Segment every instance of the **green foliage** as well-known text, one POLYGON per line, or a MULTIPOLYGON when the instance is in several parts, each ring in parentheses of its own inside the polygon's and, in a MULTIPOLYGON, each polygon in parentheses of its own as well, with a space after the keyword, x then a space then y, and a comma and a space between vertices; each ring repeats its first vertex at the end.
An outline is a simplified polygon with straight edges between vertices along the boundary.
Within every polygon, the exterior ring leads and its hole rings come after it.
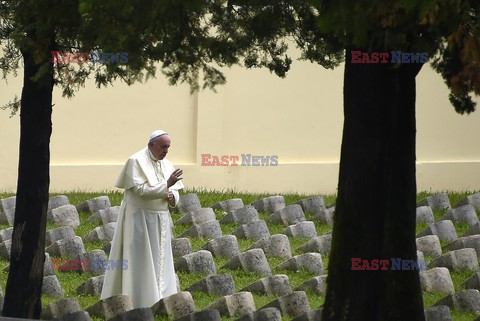
POLYGON ((460 237, 464 235, 465 233, 470 227, 467 223, 456 223, 455 226, 456 231, 458 236, 460 237))
POLYGON ((433 0, 422 1, 416 0, 399 0, 377 1, 363 0, 354 2, 346 1, 333 1, 311 0, 318 11, 318 27, 322 33, 328 34, 346 48, 359 48, 366 52, 388 52, 392 50, 399 50, 405 52, 426 52, 432 60, 433 67, 441 74, 451 91, 449 98, 456 111, 462 114, 474 112, 476 104, 469 93, 480 95, 480 5, 479 1, 433 0))
POLYGON ((422 223, 417 223, 416 226, 416 233, 414 234, 418 235, 421 232, 428 227, 428 223, 424 222, 420 222, 422 223))
POLYGON ((158 66, 171 84, 188 83, 194 91, 200 88, 212 88, 227 81, 220 68, 240 64, 248 68, 265 67, 281 77, 285 76, 292 62, 286 53, 288 48, 286 37, 293 37, 299 47, 304 49, 302 57, 321 64, 327 68, 334 68, 342 59, 342 48, 337 46, 332 39, 327 41, 328 35, 317 32, 315 11, 308 3, 299 1, 286 2, 270 1, 251 2, 247 1, 208 1, 204 0, 132 1, 107 0, 102 2, 87 0, 56 2, 53 6, 47 1, 30 1, 13 0, 1 2, 0 23, 0 46, 4 50, 0 60, 0 67, 5 75, 16 72, 23 53, 31 53, 40 68, 39 73, 33 77, 39 81, 51 71, 52 50, 67 53, 90 53, 94 51, 113 53, 128 52, 128 63, 74 63, 58 62, 54 63, 55 83, 61 87, 64 96, 70 97, 85 84, 86 79, 93 76, 98 86, 108 86, 118 79, 130 84, 155 76, 158 66))
POLYGON ((399 50, 406 52, 427 52, 435 68, 443 77, 451 90, 450 100, 459 113, 471 113, 476 107, 469 93, 480 94, 480 46, 479 1, 438 0, 338 1, 312 0, 260 0, 208 1, 204 0, 132 1, 107 0, 100 2, 89 0, 56 2, 53 6, 47 1, 28 1, 12 0, 1 2, 0 19, 0 46, 3 50, 0 60, 0 67, 5 75, 18 69, 21 52, 29 52, 42 67, 34 79, 42 80, 42 73, 51 73, 51 51, 86 53, 94 51, 128 53, 128 63, 54 63, 55 83, 62 87, 64 95, 70 97, 85 84, 86 78, 93 76, 98 86, 106 86, 119 79, 130 84, 156 76, 158 66, 171 84, 188 83, 192 89, 212 88, 227 81, 220 69, 237 64, 249 68, 267 68, 280 77, 285 77, 293 61, 287 54, 288 47, 294 45, 301 49, 301 58, 317 63, 326 68, 335 68, 343 59, 345 49, 358 48, 368 52, 399 50))

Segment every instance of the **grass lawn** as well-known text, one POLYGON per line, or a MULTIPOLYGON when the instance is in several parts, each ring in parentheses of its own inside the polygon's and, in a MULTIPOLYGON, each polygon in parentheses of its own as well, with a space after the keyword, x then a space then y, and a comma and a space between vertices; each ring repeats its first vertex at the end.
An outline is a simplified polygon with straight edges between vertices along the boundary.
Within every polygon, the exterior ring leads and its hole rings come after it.
MULTIPOLYGON (((83 308, 87 308, 98 301, 100 297, 77 295, 75 289, 93 275, 90 272, 79 274, 72 271, 68 272, 54 271, 61 285, 66 297, 77 298, 83 308)), ((272 194, 257 194, 239 193, 231 190, 219 191, 195 190, 189 190, 185 193, 196 193, 203 207, 207 207, 217 202, 233 198, 241 198, 245 205, 263 197, 270 196, 272 194)), ((237 291, 264 276, 245 272, 241 270, 232 270, 221 268, 228 260, 222 258, 214 258, 217 269, 217 274, 226 273, 231 274, 235 282, 237 291)), ((119 205, 123 196, 120 192, 75 192, 58 193, 68 196, 71 204, 76 205, 86 200, 103 195, 108 195, 113 206, 119 205)), ((272 269, 284 260, 275 258, 267 258, 273 274, 287 274, 292 289, 316 275, 305 270, 295 271, 280 271, 272 269)), ((81 224, 75 231, 76 235, 83 237, 102 223, 87 222, 90 213, 79 213, 81 224)), ((220 297, 210 296, 200 292, 192 292, 197 310, 202 310, 220 297)), ((195 275, 182 272, 178 272, 181 287, 182 291, 206 275, 195 275)), ((450 272, 456 291, 462 290, 461 284, 475 272, 450 272)), ((325 298, 314 293, 306 293, 312 310, 320 307, 324 302, 325 298)), ((303 254, 297 248, 309 240, 305 238, 293 238, 289 237, 293 256, 303 254)), ((423 293, 425 309, 446 295, 433 293, 423 293)), ((257 310, 271 301, 276 297, 253 294, 257 310)), ((3 270, 9 264, 6 260, 0 258, 0 283, 4 291, 8 273, 3 270)), ((458 321, 474 320, 474 314, 452 311, 453 320, 458 321)), ((449 198, 452 206, 471 193, 459 192, 448 192, 449 198)), ((294 203, 298 200, 315 195, 283 194, 287 205, 294 203)), ((207 243, 208 239, 191 238, 192 248, 194 252, 207 243)), ((333 227, 315 222, 316 231, 319 236, 331 231, 333 227)), ((271 235, 280 233, 286 226, 266 222, 271 235)), ((223 235, 231 234, 239 225, 231 223, 221 225, 223 235)), ((106 243, 99 242, 97 243, 84 243, 86 251, 102 248, 106 243)), ((240 250, 244 251, 256 241, 238 239, 240 250)), ((177 224, 174 230, 176 237, 190 227, 177 224)), ((459 237, 469 227, 464 224, 455 224, 459 237)), ((326 205, 335 203, 335 195, 324 195, 326 205)), ((59 299, 43 296, 41 301, 44 306, 59 299)), ((431 194, 427 192, 422 192, 417 195, 417 201, 431 194)), ((443 215, 445 211, 435 211, 434 215, 437 221, 443 215)), ((424 224, 417 224, 417 234, 428 225, 424 224)), ((183 214, 171 213, 175 223, 183 214)), ((322 256, 325 270, 328 265, 328 256, 322 256)), ((12 193, 0 193, 0 199, 12 196, 12 193)), ((266 220, 270 214, 259 213, 260 219, 266 220)), ((221 211, 216 211, 217 220, 226 214, 221 211)), ((56 224, 48 223, 47 229, 57 228, 56 224)), ((306 212, 306 219, 311 221, 311 215, 306 212)), ((8 225, 0 225, 0 229, 8 228, 8 225)), ((157 320, 169 320, 166 318, 157 318, 157 320)), ((233 320, 237 317, 223 319, 226 320, 233 320)), ((291 319, 284 316, 283 320, 291 319)), ((426 257, 428 261, 432 258, 426 257)))

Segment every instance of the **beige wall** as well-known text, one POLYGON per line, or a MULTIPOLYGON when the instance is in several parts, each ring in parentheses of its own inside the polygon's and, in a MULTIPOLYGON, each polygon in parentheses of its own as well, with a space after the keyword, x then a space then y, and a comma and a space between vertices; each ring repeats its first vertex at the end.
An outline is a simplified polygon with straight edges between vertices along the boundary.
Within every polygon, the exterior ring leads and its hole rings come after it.
MULTIPOLYGON (((54 93, 53 131, 51 143, 51 191, 110 189, 122 165, 128 156, 144 146, 151 131, 157 128, 168 129, 172 138, 172 146, 168 158, 185 171, 184 182, 189 187, 204 187, 217 190, 231 188, 256 192, 336 193, 343 116, 342 107, 343 67, 330 71, 306 62, 296 62, 286 79, 280 79, 265 70, 245 70, 237 67, 225 71, 228 84, 217 88, 217 94, 207 90, 191 96, 188 86, 169 87, 163 77, 129 87, 119 82, 115 87, 98 90, 91 82, 71 100, 62 98, 58 89, 54 93), (201 166, 201 154, 240 156, 244 154, 278 156, 278 166, 201 166)), ((418 75, 417 92, 417 181, 419 190, 480 190, 480 112, 467 116, 457 115, 448 102, 448 92, 440 77, 427 66, 418 75)), ((0 190, 15 190, 18 158, 19 116, 9 117, 9 111, 0 110, 0 190)), ((9 78, 8 84, 0 83, 0 103, 4 103, 21 92, 21 79, 9 78)))

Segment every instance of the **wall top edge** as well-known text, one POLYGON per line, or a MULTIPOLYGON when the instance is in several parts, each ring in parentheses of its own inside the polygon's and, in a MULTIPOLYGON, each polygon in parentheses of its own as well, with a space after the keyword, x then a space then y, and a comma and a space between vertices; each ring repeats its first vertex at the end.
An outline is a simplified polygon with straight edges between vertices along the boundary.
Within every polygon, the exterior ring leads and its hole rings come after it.
MULTIPOLYGON (((125 162, 104 162, 66 163, 60 163, 52 162, 49 166, 56 167, 76 167, 99 166, 123 166, 125 162)), ((478 160, 417 160, 416 163, 417 165, 430 164, 457 164, 461 163, 465 164, 469 163, 476 164, 480 163, 480 159, 478 160)), ((339 161, 300 161, 296 162, 278 162, 278 166, 283 165, 338 165, 339 161)), ((177 162, 173 161, 175 166, 201 166, 201 163, 183 162, 177 162)), ((216 166, 219 167, 232 167, 230 166, 216 166)), ((245 167, 252 167, 250 166, 242 166, 245 167)), ((237 167, 243 167, 238 165, 237 167)))

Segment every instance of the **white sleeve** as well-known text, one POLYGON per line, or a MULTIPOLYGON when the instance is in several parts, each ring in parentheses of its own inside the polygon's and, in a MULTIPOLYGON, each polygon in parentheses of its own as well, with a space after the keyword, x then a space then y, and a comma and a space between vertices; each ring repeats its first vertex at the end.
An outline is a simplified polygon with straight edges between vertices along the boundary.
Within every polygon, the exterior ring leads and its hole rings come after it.
POLYGON ((142 184, 133 186, 131 190, 141 198, 148 200, 161 199, 166 199, 167 197, 168 190, 167 186, 167 182, 164 180, 160 182, 159 183, 152 186, 147 183, 142 184))
POLYGON ((178 203, 179 199, 179 192, 176 190, 171 190, 172 194, 173 192, 175 203, 173 207, 176 207, 178 203))

